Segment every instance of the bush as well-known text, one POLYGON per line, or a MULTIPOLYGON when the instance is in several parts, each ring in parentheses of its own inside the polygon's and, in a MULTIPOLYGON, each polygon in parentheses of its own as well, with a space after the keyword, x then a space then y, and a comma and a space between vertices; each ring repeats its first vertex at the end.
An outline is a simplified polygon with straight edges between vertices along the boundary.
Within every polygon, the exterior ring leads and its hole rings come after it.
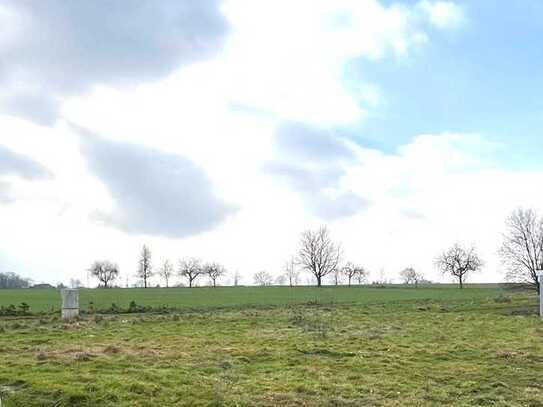
POLYGON ((499 303, 510 303, 512 302, 512 298, 509 296, 502 294, 500 294, 500 295, 494 298, 494 302, 499 303))
POLYGON ((0 306, 0 316, 25 316, 30 314, 29 309, 30 311, 30 307, 27 303, 23 302, 17 308, 15 305, 11 304, 7 306, 0 306))
POLYGON ((163 305, 155 307, 149 306, 145 306, 137 304, 133 299, 126 308, 122 307, 113 302, 108 308, 98 309, 93 302, 89 302, 88 309, 87 313, 94 315, 95 314, 110 314, 133 313, 146 313, 153 312, 157 313, 166 314, 170 313, 174 309, 163 305))
POLYGON ((152 307, 141 306, 137 304, 136 303, 134 300, 132 300, 129 305, 128 309, 128 313, 143 313, 147 312, 152 311, 152 307))
POLYGON ((22 302, 18 307, 21 315, 28 315, 29 313, 30 307, 26 302, 22 302))
POLYGON ((117 314, 122 312, 121 308, 115 303, 112 303, 108 311, 109 311, 109 313, 117 314))

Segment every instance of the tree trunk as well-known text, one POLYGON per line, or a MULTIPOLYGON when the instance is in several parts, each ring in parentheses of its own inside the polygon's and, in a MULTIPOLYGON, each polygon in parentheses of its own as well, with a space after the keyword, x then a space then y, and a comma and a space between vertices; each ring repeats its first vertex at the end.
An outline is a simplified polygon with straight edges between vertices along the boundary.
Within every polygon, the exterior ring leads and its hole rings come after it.
POLYGON ((462 289, 463 289, 463 280, 462 276, 459 276, 459 288, 462 289))
POLYGON ((316 276, 317 280, 317 286, 320 287, 321 287, 321 281, 322 277, 319 275, 316 276))
POLYGON ((348 286, 351 287, 351 279, 353 278, 349 277, 348 286))

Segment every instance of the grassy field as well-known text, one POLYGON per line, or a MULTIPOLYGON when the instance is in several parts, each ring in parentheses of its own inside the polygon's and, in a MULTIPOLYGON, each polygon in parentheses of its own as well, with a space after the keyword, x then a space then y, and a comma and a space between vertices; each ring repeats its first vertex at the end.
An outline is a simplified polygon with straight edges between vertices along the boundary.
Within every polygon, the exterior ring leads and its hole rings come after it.
MULTIPOLYGON (((316 293, 309 288, 296 295, 294 301, 315 300, 309 304, 293 304, 287 289, 239 289, 212 290, 198 289, 192 294, 181 295, 182 290, 171 290, 181 310, 168 314, 88 315, 76 323, 64 324, 54 315, 19 318, 0 318, 0 395, 3 407, 22 406, 480 406, 543 406, 543 323, 535 313, 537 297, 526 293, 504 293, 496 288, 469 288, 462 291, 452 288, 404 289, 327 289, 316 293), (230 299, 230 308, 216 309, 218 295, 230 299), (205 304, 199 311, 182 307, 205 304), (242 304, 265 305, 243 308, 242 304), (320 294, 323 302, 314 299, 320 294)), ((46 309, 55 297, 49 293, 33 304, 46 309)), ((149 289, 136 301, 153 301, 149 289)), ((102 294, 104 305, 112 301, 113 291, 102 294)), ((124 297, 122 301, 132 300, 133 295, 124 297)), ((170 299, 163 296, 157 304, 170 299)))
MULTIPOLYGON (((348 302, 366 304, 411 300, 423 300, 466 301, 499 295, 503 290, 496 285, 469 285, 463 290, 454 289, 454 285, 437 285, 418 289, 402 286, 390 286, 386 288, 358 287, 325 287, 321 288, 311 287, 244 287, 186 288, 110 289, 80 289, 80 302, 83 310, 87 310, 91 302, 99 309, 109 308, 113 303, 122 308, 127 308, 130 302, 134 301, 139 305, 157 307, 163 306, 183 309, 190 308, 199 309, 227 307, 262 306, 274 306, 312 302, 329 303, 344 303, 348 302)), ((30 305, 30 312, 52 311, 60 309, 60 296, 57 289, 20 289, 18 290, 0 290, 0 306, 15 305, 25 302, 30 305)))

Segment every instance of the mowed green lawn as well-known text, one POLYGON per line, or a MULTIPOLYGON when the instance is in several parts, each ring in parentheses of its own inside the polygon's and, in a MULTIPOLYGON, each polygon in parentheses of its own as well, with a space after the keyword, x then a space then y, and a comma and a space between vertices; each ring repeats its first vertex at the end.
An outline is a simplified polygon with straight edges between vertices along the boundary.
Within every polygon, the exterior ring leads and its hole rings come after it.
MULTIPOLYGON (((494 297, 503 292, 499 285, 469 285, 463 290, 456 289, 455 285, 436 285, 428 287, 418 288, 399 286, 392 286, 384 288, 347 286, 333 287, 242 287, 188 288, 110 289, 80 289, 80 302, 83 310, 87 310, 91 301, 98 310, 106 309, 114 303, 125 310, 131 301, 143 306, 177 308, 182 309, 193 308, 197 309, 245 306, 273 306, 313 302, 324 303, 348 303, 373 304, 412 300, 469 301, 494 297)), ((60 295, 57 289, 19 289, 17 290, 0 290, 0 306, 15 305, 25 302, 30 305, 30 312, 52 311, 60 309, 60 295)))

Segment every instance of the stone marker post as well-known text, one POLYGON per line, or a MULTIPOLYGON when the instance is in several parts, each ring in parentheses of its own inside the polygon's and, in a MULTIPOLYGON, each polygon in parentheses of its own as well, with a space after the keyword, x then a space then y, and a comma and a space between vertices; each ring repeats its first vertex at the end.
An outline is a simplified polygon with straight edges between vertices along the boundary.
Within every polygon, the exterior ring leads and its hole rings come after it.
POLYGON ((540 292, 539 292, 540 312, 540 316, 543 317, 543 270, 539 271, 538 270, 537 274, 539 281, 539 286, 540 292))
POLYGON ((74 289, 61 289, 62 305, 62 320, 70 321, 76 318, 79 314, 79 294, 78 290, 74 289))

